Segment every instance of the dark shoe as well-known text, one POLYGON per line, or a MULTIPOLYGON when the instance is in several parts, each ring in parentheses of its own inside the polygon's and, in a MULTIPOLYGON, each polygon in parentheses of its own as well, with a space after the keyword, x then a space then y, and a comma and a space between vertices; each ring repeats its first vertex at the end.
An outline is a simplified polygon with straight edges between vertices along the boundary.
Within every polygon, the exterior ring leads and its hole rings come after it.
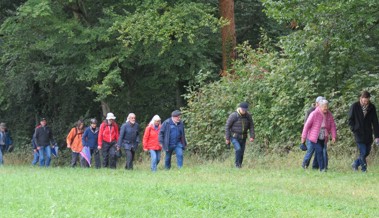
POLYGON ((358 171, 358 168, 355 164, 354 162, 352 165, 352 170, 354 171, 358 171))
POLYGON ((302 167, 303 169, 307 169, 307 167, 303 162, 302 167))

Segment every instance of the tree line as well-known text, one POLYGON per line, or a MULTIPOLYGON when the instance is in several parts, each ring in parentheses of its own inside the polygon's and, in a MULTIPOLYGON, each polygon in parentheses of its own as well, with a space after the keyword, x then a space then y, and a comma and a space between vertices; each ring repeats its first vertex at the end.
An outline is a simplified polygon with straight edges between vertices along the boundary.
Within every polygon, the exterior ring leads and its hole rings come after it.
POLYGON ((301 126, 303 113, 317 95, 325 95, 330 102, 342 135, 348 136, 345 119, 346 108, 356 97, 363 88, 369 90, 375 98, 377 91, 379 44, 378 12, 379 3, 371 0, 345 2, 340 0, 323 1, 253 0, 229 1, 175 1, 153 0, 136 1, 32 0, 6 0, 0 3, 0 54, 1 58, 0 85, 0 120, 7 123, 13 130, 15 138, 20 144, 27 143, 40 116, 48 117, 61 142, 76 119, 95 117, 101 119, 110 110, 121 118, 132 112, 137 113, 140 123, 148 122, 155 113, 167 118, 172 110, 183 107, 190 140, 196 141, 191 152, 214 157, 224 150, 222 135, 226 116, 240 101, 247 101, 253 105, 252 112, 257 124, 257 143, 264 147, 283 148, 282 140, 296 142, 301 126), (234 60, 229 61, 226 69, 222 59, 222 27, 230 27, 230 21, 222 16, 222 3, 233 5, 237 49, 232 49, 234 60))

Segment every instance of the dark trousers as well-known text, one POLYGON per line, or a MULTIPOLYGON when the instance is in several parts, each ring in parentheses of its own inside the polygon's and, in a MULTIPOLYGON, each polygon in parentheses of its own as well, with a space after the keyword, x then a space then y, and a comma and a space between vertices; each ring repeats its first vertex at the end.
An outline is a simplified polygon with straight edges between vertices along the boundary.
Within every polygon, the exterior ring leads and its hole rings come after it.
POLYGON ((78 159, 79 159, 81 167, 85 167, 86 161, 80 154, 81 153, 73 152, 72 151, 71 167, 75 167, 78 159))
MULTIPOLYGON (((95 163, 95 165, 96 169, 100 169, 101 168, 100 153, 98 149, 96 148, 90 148, 90 151, 91 157, 94 157, 95 163)), ((89 167, 89 165, 87 161, 84 162, 84 167, 89 167)), ((93 166, 92 162, 91 160, 91 163, 93 166)))
POLYGON ((109 168, 114 169, 116 169, 117 158, 116 157, 116 145, 115 147, 116 142, 111 142, 111 143, 103 141, 102 151, 103 159, 103 167, 107 168, 109 165, 109 168))
POLYGON ((125 169, 132 170, 133 168, 133 162, 135 154, 135 150, 133 149, 125 149, 126 157, 126 162, 125 169))
POLYGON ((234 146, 235 150, 235 165, 237 168, 241 168, 242 166, 242 165, 244 154, 246 142, 246 139, 239 139, 232 137, 231 136, 231 141, 234 146))
POLYGON ((357 143, 358 148, 359 152, 359 157, 354 162, 354 167, 359 168, 357 167, 361 166, 361 169, 364 173, 367 169, 367 163, 366 159, 369 154, 370 154, 371 148, 371 144, 357 143))

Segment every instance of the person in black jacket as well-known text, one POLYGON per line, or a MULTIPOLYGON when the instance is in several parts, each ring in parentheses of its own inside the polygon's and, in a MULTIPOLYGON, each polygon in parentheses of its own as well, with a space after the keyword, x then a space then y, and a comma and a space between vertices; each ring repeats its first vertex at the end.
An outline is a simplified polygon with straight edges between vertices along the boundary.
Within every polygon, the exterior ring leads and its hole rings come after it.
POLYGON ((237 168, 241 168, 243 160, 244 153, 246 142, 247 136, 247 132, 249 129, 250 136, 249 141, 253 143, 255 136, 254 127, 254 123, 251 115, 247 112, 248 108, 248 103, 244 102, 239 104, 239 106, 235 112, 231 113, 226 123, 225 132, 226 143, 229 147, 231 141, 233 143, 235 150, 235 165, 237 168))
POLYGON ((130 113, 128 116, 126 121, 121 127, 119 138, 117 144, 125 149, 126 157, 126 162, 125 169, 130 170, 134 169, 133 168, 133 161, 135 156, 135 152, 137 149, 140 142, 139 129, 139 125, 136 121, 136 116, 134 113, 130 113))
POLYGON ((349 111, 349 116, 348 120, 351 131, 354 133, 355 140, 357 144, 359 152, 359 157, 353 162, 352 167, 355 172, 361 166, 362 173, 367 171, 367 164, 366 159, 369 154, 371 150, 371 146, 373 142, 373 135, 374 133, 376 143, 379 143, 379 127, 377 115, 376 108, 370 101, 371 94, 367 91, 363 91, 360 96, 359 101, 352 104, 349 111))
POLYGON ((48 125, 47 127, 47 122, 45 118, 42 118, 40 122, 41 126, 35 130, 35 141, 39 155, 40 167, 44 166, 49 167, 51 159, 51 147, 54 148, 55 144, 55 142, 53 138, 53 134, 51 129, 48 125))

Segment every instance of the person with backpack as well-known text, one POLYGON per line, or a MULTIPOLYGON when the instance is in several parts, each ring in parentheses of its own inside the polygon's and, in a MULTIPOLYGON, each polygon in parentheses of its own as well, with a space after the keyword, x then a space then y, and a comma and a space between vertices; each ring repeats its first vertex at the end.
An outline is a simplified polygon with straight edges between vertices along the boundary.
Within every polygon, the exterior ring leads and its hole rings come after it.
MULTIPOLYGON (((95 165, 96 169, 100 169, 101 168, 100 155, 98 148, 98 139, 99 129, 97 126, 97 120, 94 118, 90 120, 90 126, 86 128, 82 137, 82 142, 83 146, 88 147, 89 147, 91 156, 94 156, 95 161, 95 165)), ((89 165, 86 161, 85 163, 85 167, 89 167, 89 165)))
POLYGON ((230 143, 234 144, 235 154, 235 166, 241 169, 243 160, 246 142, 248 136, 247 132, 249 131, 250 135, 249 142, 253 142, 255 138, 254 123, 251 115, 248 111, 248 103, 242 101, 237 109, 237 110, 230 114, 226 122, 225 133, 225 137, 228 148, 230 147, 230 143))
POLYGON ((122 147, 125 149, 126 157, 126 162, 125 169, 130 170, 134 169, 133 168, 133 162, 138 145, 140 143, 139 132, 139 125, 136 121, 136 116, 134 113, 130 113, 127 118, 126 122, 121 126, 120 135, 118 141, 118 146, 122 147))
POLYGON ((165 169, 168 170, 171 168, 171 157, 174 151, 175 151, 177 162, 177 166, 180 170, 183 166, 183 152, 187 146, 187 142, 184 129, 184 124, 181 120, 181 111, 176 110, 171 113, 171 117, 164 121, 159 132, 159 140, 160 146, 164 149, 165 153, 165 169))
POLYGON ((117 145, 117 143, 119 136, 119 129, 117 124, 115 121, 116 118, 113 113, 107 113, 107 115, 106 119, 100 126, 98 138, 98 149, 102 151, 103 159, 103 167, 107 168, 108 166, 112 169, 116 169, 117 158, 116 153, 119 148, 117 145))
POLYGON ((83 148, 82 139, 83 134, 84 130, 84 121, 80 120, 76 122, 76 126, 71 129, 66 139, 67 147, 71 149, 72 153, 72 157, 70 166, 75 168, 78 158, 80 161, 80 163, 82 167, 84 167, 86 161, 80 154, 83 148))
POLYGON ((151 171, 155 172, 160 161, 161 151, 162 147, 160 146, 158 138, 159 138, 159 134, 161 126, 161 118, 157 115, 155 115, 150 122, 146 128, 144 133, 143 140, 143 149, 144 151, 148 151, 150 152, 151 162, 151 171))
POLYGON ((53 149, 55 145, 55 141, 53 137, 53 133, 51 129, 47 124, 47 122, 46 118, 41 118, 40 123, 41 127, 40 127, 35 130, 35 140, 38 152, 39 152, 39 157, 40 167, 44 166, 48 167, 50 166, 51 158, 51 147, 53 147, 53 149))

